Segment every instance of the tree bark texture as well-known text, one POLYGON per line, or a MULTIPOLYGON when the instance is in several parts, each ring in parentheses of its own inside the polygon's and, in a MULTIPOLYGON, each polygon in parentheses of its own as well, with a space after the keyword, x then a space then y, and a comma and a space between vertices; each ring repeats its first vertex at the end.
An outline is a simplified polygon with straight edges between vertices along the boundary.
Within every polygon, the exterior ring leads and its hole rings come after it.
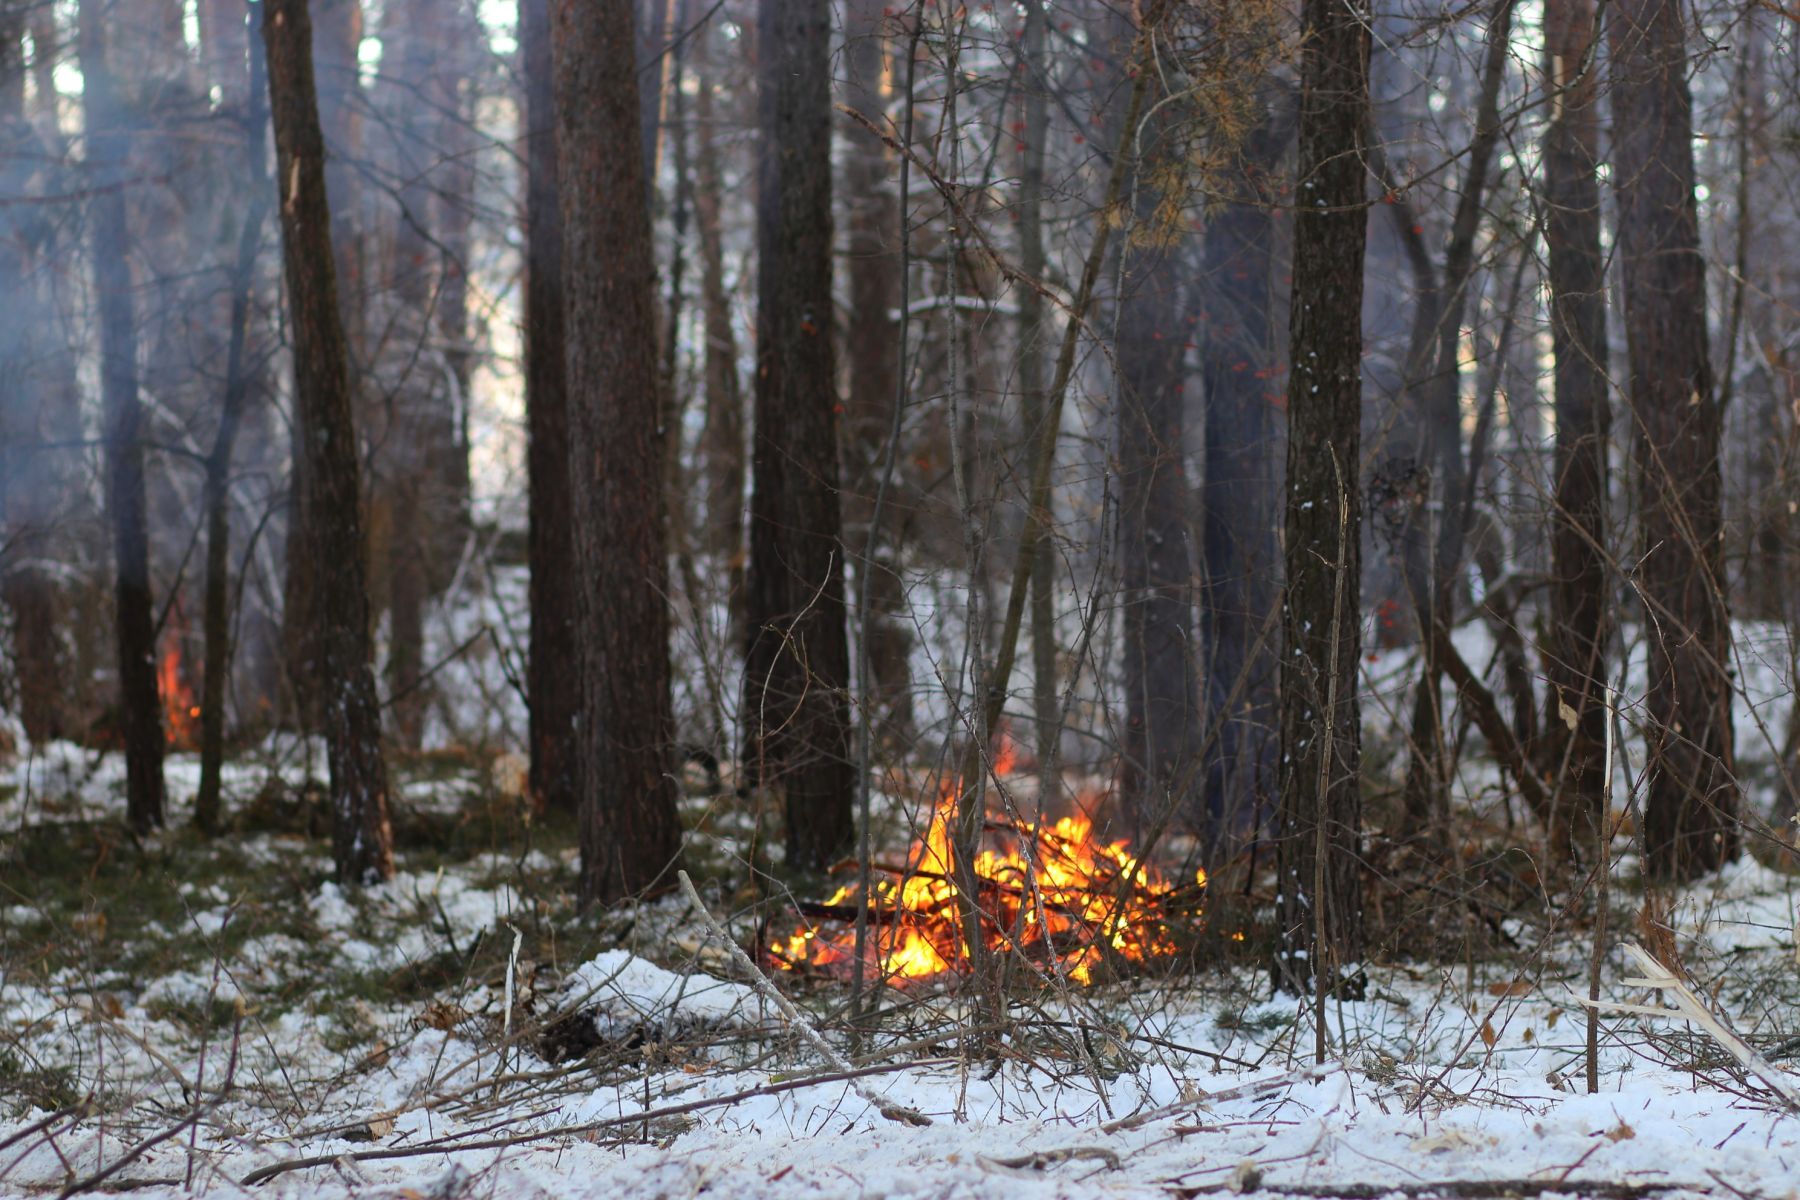
POLYGON ((1278 820, 1277 979, 1286 988, 1299 991, 1321 971, 1328 981, 1362 956, 1360 726, 1356 687, 1359 654, 1361 317, 1366 223, 1363 139, 1368 101, 1368 8, 1360 2, 1304 0, 1290 355, 1281 692, 1281 763, 1278 820))
POLYGON ((1720 410, 1713 390, 1706 333, 1705 266, 1700 250, 1694 184, 1691 101, 1686 79, 1689 62, 1679 0, 1617 0, 1608 17, 1613 123, 1613 170, 1619 210, 1617 243, 1623 271, 1633 455, 1643 555, 1637 569, 1649 642, 1647 710, 1648 770, 1644 801, 1645 865, 1654 876, 1688 879, 1734 859, 1739 843, 1731 713, 1729 618, 1721 573, 1720 410))
POLYGON ((329 760, 334 861, 339 880, 356 885, 388 878, 393 870, 386 769, 382 756, 380 714, 372 668, 361 502, 346 339, 338 297, 325 169, 325 148, 314 81, 311 28, 307 0, 266 0, 264 29, 295 376, 296 423, 303 448, 307 493, 300 533, 303 551, 315 565, 309 637, 329 760))
POLYGON ((1202 517, 1201 632, 1206 656, 1206 702, 1211 743, 1203 773, 1204 819, 1216 862, 1270 823, 1276 794, 1279 717, 1277 683, 1280 631, 1270 620, 1280 603, 1281 555, 1277 533, 1281 507, 1280 417, 1287 395, 1280 380, 1285 348, 1278 345, 1276 258, 1278 179, 1282 156, 1293 135, 1292 99, 1272 85, 1265 87, 1263 118, 1246 140, 1228 179, 1240 199, 1228 203, 1207 222, 1200 294, 1206 432, 1202 517))
POLYGON ((1601 816, 1606 710, 1604 695, 1610 616, 1606 583, 1608 447, 1610 420, 1605 283, 1598 177, 1597 32, 1593 0, 1550 0, 1545 10, 1546 78, 1553 92, 1544 149, 1545 237, 1549 254, 1550 319, 1554 350, 1555 459, 1553 523, 1551 533, 1551 651, 1548 656, 1542 765, 1556 781, 1549 831, 1559 851, 1583 850, 1593 844, 1590 822, 1601 816))
POLYGON ((549 0, 522 0, 520 13, 525 92, 527 185, 526 344, 525 372, 528 435, 530 602, 531 643, 528 670, 530 764, 532 794, 546 807, 574 813, 577 807, 575 736, 581 701, 576 636, 577 580, 574 556, 562 245, 549 0))
POLYGON ((783 796, 789 864, 821 869, 851 847, 855 772, 849 757, 848 662, 837 480, 836 397, 831 327, 830 5, 823 0, 762 0, 759 28, 762 142, 759 181, 757 351, 748 599, 749 631, 743 706, 744 752, 751 776, 783 796))
POLYGON ((681 843, 674 784, 667 572, 661 505, 663 466, 654 310, 655 272, 644 174, 630 6, 555 0, 552 7, 556 120, 563 222, 572 489, 581 701, 576 740, 582 863, 580 894, 585 903, 606 902, 668 884, 681 843))
MULTIPOLYGON (((1023 48, 1025 69, 1019 193, 1020 270, 1028 282, 1019 289, 1020 355, 1018 377, 1021 400, 1022 444, 1030 448, 1039 441, 1046 408, 1048 323, 1045 299, 1034 285, 1045 274, 1046 252, 1043 229, 1046 149, 1049 132, 1049 60, 1046 49, 1048 19, 1042 0, 1026 0, 1023 48)), ((1059 787, 1061 712, 1054 597, 1056 548, 1050 538, 1040 538, 1035 545, 1028 604, 1031 625, 1034 743, 1040 767, 1040 794, 1045 802, 1053 802, 1059 787)))
MULTIPOLYGON (((359 344, 365 291, 355 163, 362 150, 362 101, 358 57, 363 29, 361 0, 319 0, 311 15, 316 16, 312 51, 319 118, 328 152, 324 170, 331 212, 330 251, 334 258, 337 299, 349 353, 355 355, 359 344)), ((305 510, 309 495, 308 461, 301 415, 297 412, 292 423, 293 444, 283 605, 283 642, 294 709, 291 718, 298 728, 312 732, 322 728, 322 699, 314 666, 321 652, 308 641, 320 621, 315 609, 315 562, 309 558, 303 529, 309 521, 305 510)), ((359 364, 351 362, 352 396, 359 364)))
POLYGON ((139 833, 164 823, 165 794, 163 771, 164 731, 156 678, 157 667, 149 556, 142 409, 138 392, 138 351, 127 213, 128 153, 132 127, 116 74, 108 62, 110 25, 97 0, 84 0, 79 11, 81 60, 91 163, 96 169, 96 189, 90 213, 95 292, 99 321, 107 501, 115 567, 115 619, 119 672, 119 702, 127 763, 127 821, 139 833))
POLYGON ((1150 182, 1168 169, 1166 141, 1175 131, 1164 121, 1137 133, 1150 146, 1140 172, 1135 237, 1122 243, 1123 263, 1117 339, 1120 517, 1120 571, 1126 710, 1120 791, 1128 821, 1137 832, 1160 826, 1172 813, 1191 818, 1198 781, 1195 757, 1201 708, 1197 675, 1189 492, 1185 465, 1184 386, 1186 379, 1184 277, 1176 239, 1156 227, 1163 198, 1150 182))

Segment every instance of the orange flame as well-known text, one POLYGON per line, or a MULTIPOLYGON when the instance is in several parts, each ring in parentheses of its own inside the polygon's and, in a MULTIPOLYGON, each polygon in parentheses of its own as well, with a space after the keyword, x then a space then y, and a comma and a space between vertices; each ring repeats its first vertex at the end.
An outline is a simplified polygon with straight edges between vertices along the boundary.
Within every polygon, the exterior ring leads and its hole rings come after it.
MULTIPOLYGON (((1168 914, 1175 887, 1159 871, 1135 858, 1126 841, 1096 841, 1091 817, 1084 813, 1046 823, 989 813, 983 845, 973 861, 984 945, 995 954, 1019 954, 1048 970, 1051 958, 1077 983, 1092 983, 1096 969, 1108 960, 1140 963, 1177 953, 1168 914)), ((953 784, 942 791, 923 837, 912 845, 904 870, 881 866, 870 897, 865 956, 872 969, 893 982, 924 980, 968 967, 962 896, 954 880, 952 838, 957 789, 953 784)), ((823 905, 807 907, 820 918, 771 943, 767 960, 779 969, 815 968, 842 976, 853 971, 856 954, 854 923, 859 889, 849 884, 839 888, 823 905)))
POLYGON ((178 638, 168 638, 158 663, 157 682, 163 710, 166 744, 174 750, 193 750, 196 744, 197 724, 201 709, 183 676, 181 655, 178 638))

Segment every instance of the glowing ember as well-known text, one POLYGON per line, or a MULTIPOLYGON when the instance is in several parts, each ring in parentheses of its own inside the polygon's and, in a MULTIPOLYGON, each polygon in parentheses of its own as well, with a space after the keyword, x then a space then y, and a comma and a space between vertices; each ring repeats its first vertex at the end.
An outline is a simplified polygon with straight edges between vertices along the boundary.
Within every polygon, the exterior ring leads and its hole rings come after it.
POLYGON ((165 740, 170 749, 191 750, 196 746, 197 724, 201 709, 184 678, 178 639, 166 639, 164 650, 158 662, 157 683, 163 709, 165 740))
MULTIPOLYGON (((1136 860, 1125 841, 1096 841, 1090 817, 1085 814, 1039 824, 989 813, 982 847, 974 861, 985 946, 997 954, 1020 954, 1047 971, 1053 956, 1069 978, 1086 985, 1107 959, 1135 964, 1176 953, 1169 910, 1176 888, 1158 870, 1136 860)), ((952 878, 955 790, 947 787, 936 806, 924 836, 912 845, 904 869, 878 864, 870 902, 865 953, 872 973, 897 982, 927 979, 966 967, 968 957, 959 892, 952 878)), ((817 920, 770 944, 768 959, 777 969, 815 968, 845 977, 854 969, 857 887, 841 886, 824 904, 803 906, 817 920)), ((996 762, 1012 752, 1004 742, 996 762)))

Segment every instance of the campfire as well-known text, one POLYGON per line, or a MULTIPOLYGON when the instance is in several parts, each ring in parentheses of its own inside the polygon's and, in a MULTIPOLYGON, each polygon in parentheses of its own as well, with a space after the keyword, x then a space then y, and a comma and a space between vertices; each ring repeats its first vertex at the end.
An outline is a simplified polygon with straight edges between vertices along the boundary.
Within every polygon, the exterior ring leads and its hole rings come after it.
MULTIPOLYGON (((992 954, 1021 957, 1049 975, 1053 961, 1071 981, 1090 984, 1104 965, 1141 964, 1177 953, 1171 926, 1178 888, 1153 866, 1138 860, 1125 839, 1108 842, 1095 838, 1093 818, 1085 805, 1081 814, 1036 822, 1009 813, 987 813, 982 846, 973 863, 984 944, 992 954)), ((903 864, 875 863, 864 955, 870 975, 899 984, 966 971, 969 959, 961 895, 955 881, 953 835, 957 787, 942 787, 924 835, 913 843, 903 864)), ((825 902, 801 904, 803 923, 790 935, 774 938, 766 954, 771 966, 785 970, 813 969, 845 979, 855 971, 858 884, 841 886, 825 902)), ((1016 751, 1004 740, 994 763, 1003 778, 1016 764, 1016 751)), ((1205 888, 1202 870, 1192 891, 1205 888)))
POLYGON ((168 637, 158 662, 157 684, 163 710, 165 738, 168 747, 177 750, 192 750, 196 747, 197 724, 201 709, 184 677, 178 637, 168 637))

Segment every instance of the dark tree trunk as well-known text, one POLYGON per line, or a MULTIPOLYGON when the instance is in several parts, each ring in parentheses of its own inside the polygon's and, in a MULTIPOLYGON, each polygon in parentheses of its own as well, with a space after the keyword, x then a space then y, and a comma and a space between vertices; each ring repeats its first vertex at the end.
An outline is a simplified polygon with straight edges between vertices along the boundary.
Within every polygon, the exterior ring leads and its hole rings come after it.
POLYGON ((164 732, 156 679, 156 647, 149 560, 142 411, 138 395, 137 336, 133 307, 126 194, 128 149, 131 130, 115 74, 108 68, 108 23, 96 0, 84 0, 80 9, 80 43, 90 160, 96 171, 90 217, 101 354, 101 386, 105 421, 106 491, 116 573, 116 629, 120 682, 119 699, 127 760, 129 825, 140 833, 163 823, 165 795, 163 772, 164 732))
POLYGON ((1318 975, 1333 983, 1341 969, 1362 957, 1360 734, 1357 676, 1359 654, 1361 318, 1366 227, 1363 139, 1368 101, 1368 8, 1336 0, 1305 0, 1290 328, 1283 666, 1280 679, 1281 765, 1278 819, 1277 981, 1297 992, 1318 975))
MULTIPOLYGON (((892 315, 901 301, 897 226, 899 203, 891 183, 893 159, 885 143, 858 121, 846 118, 841 127, 849 148, 844 157, 850 302, 845 341, 849 383, 842 429, 845 454, 847 544, 856 553, 868 544, 868 526, 881 475, 897 392, 896 323, 892 315)), ((858 563, 856 571, 870 614, 868 657, 874 689, 876 731, 896 751, 913 741, 914 725, 908 660, 912 649, 911 620, 905 615, 890 493, 871 561, 858 563)), ((887 6, 877 0, 855 0, 846 9, 844 103, 879 124, 884 116, 887 6)))
POLYGON ((531 643, 528 676, 531 789, 540 804, 573 813, 577 806, 575 736, 581 702, 575 619, 577 603, 571 501, 561 210, 559 197, 549 0, 521 0, 520 19, 525 82, 527 183, 526 352, 525 360, 528 437, 531 643))
POLYGON ((794 867, 823 868, 851 846, 855 772, 848 756, 848 663, 837 481, 836 398, 832 347, 830 101, 830 5, 823 0, 761 0, 759 30, 762 140, 759 185, 757 361, 748 597, 749 633, 743 707, 745 756, 752 779, 781 790, 786 817, 788 860, 794 867))
POLYGON ((1618 200, 1618 251, 1623 267, 1634 463, 1643 554, 1638 570, 1647 609, 1649 742, 1644 827, 1646 867, 1655 876, 1686 880, 1733 859, 1739 846, 1737 785, 1733 775, 1729 621, 1720 568, 1721 500, 1720 413, 1711 378, 1706 331, 1705 270, 1698 240, 1686 36, 1678 0, 1618 0, 1607 19, 1612 75, 1613 174, 1618 200))
MULTIPOLYGON (((359 340, 364 294, 355 166, 361 151, 361 108, 358 55, 363 29, 361 0, 318 0, 313 48, 319 118, 329 152, 325 167, 327 192, 331 209, 330 252, 334 255, 337 298, 349 353, 354 353, 359 340)), ((310 644, 311 633, 317 626, 315 564, 308 556, 303 530, 310 521, 305 510, 309 495, 306 449, 300 439, 300 421, 294 421, 283 605, 284 654, 294 708, 291 721, 300 729, 315 732, 322 728, 320 649, 310 644)))
POLYGON ((661 500, 664 461, 660 442, 651 228, 644 193, 632 21, 628 5, 558 0, 553 8, 555 101, 564 235, 572 494, 582 706, 576 735, 582 859, 581 896, 585 903, 610 901, 667 884, 681 845, 674 786, 667 580, 661 500))
MULTIPOLYGON (((1027 281, 1019 293, 1020 360, 1018 369, 1024 446, 1031 447, 1039 440, 1046 407, 1046 304, 1036 285, 1043 278, 1046 260, 1043 225, 1046 144, 1048 138, 1049 60, 1046 53, 1047 17, 1041 0, 1026 0, 1023 48, 1026 66, 1019 193, 1020 267, 1027 281)), ((1032 641, 1034 744, 1040 766, 1040 793, 1046 803, 1054 800, 1060 784, 1058 764, 1061 723, 1054 602, 1055 548, 1050 538, 1040 538, 1035 546, 1028 602, 1032 641)))
POLYGON ((1243 199, 1227 204, 1208 221, 1204 241, 1202 356, 1206 420, 1202 531, 1201 630, 1207 661, 1207 707, 1212 743, 1204 769, 1205 820, 1212 832, 1215 861, 1269 824, 1276 792, 1279 727, 1277 686, 1279 630, 1271 621, 1280 600, 1281 564, 1278 530, 1282 464, 1278 457, 1280 411, 1287 398, 1279 377, 1284 358, 1278 337, 1276 263, 1278 170, 1293 131, 1292 98, 1269 85, 1263 119, 1244 144, 1228 188, 1243 199))
POLYGON ((228 486, 234 446, 250 392, 250 368, 246 360, 257 256, 268 206, 270 181, 266 178, 266 120, 263 57, 259 28, 249 34, 247 88, 238 89, 250 99, 243 117, 247 177, 252 183, 240 230, 232 282, 228 359, 219 426, 206 465, 203 494, 207 533, 204 585, 204 670, 201 703, 201 773, 196 803, 196 822, 204 833, 215 834, 220 826, 221 777, 224 753, 226 683, 231 659, 229 585, 230 511, 228 486))
MULTIPOLYGON (((1147 182, 1171 168, 1160 146, 1143 163, 1136 216, 1145 227, 1142 247, 1125 242, 1116 352, 1118 379, 1120 547, 1126 710, 1120 793, 1127 819, 1138 833, 1160 827, 1176 814, 1192 815, 1198 779, 1195 760, 1200 708, 1195 641, 1188 487, 1184 454, 1185 313, 1176 244, 1149 225, 1160 219, 1161 197, 1147 182)), ((1154 123, 1140 133, 1147 143, 1170 138, 1172 128, 1154 123)))
POLYGON ((378 705, 372 667, 359 482, 345 335, 339 306, 318 103, 314 83, 311 30, 307 0, 264 0, 269 92, 277 155, 284 256, 293 345, 297 439, 303 447, 307 492, 300 535, 310 561, 330 567, 315 573, 310 643, 316 653, 321 708, 330 766, 334 859, 339 880, 356 885, 392 875, 392 839, 378 705))
POLYGON ((1555 501, 1551 539, 1551 649, 1547 659, 1543 766, 1556 782, 1549 832, 1559 853, 1592 846, 1591 824, 1601 813, 1604 783, 1606 649, 1610 628, 1605 566, 1610 411, 1604 263, 1598 178, 1597 33, 1592 0, 1551 0, 1545 10, 1546 81, 1554 91, 1544 149, 1545 237, 1549 253, 1550 317, 1555 356, 1555 501))

